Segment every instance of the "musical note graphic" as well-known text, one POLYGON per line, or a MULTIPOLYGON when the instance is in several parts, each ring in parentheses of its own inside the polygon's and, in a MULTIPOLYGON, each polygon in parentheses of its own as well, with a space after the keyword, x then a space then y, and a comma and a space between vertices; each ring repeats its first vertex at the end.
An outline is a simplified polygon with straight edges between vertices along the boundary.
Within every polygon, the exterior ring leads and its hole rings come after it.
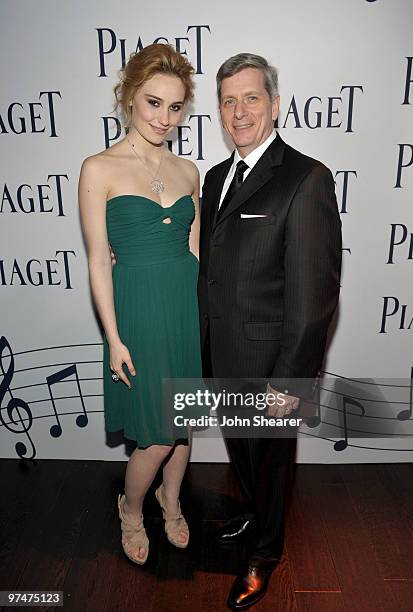
POLYGON ((411 368, 410 381, 409 403, 409 409, 407 410, 400 411, 397 416, 398 420, 403 421, 409 420, 412 416, 413 391, 413 367, 411 368))
MULTIPOLYGON (((20 441, 14 446, 19 457, 33 459, 36 455, 36 451, 32 436, 28 433, 34 423, 40 420, 52 418, 56 422, 49 427, 50 436, 55 439, 60 438, 63 432, 62 417, 68 415, 76 415, 75 420, 76 427, 85 428, 89 422, 88 412, 103 412, 103 409, 87 409, 86 398, 91 402, 96 398, 102 398, 102 392, 83 394, 81 386, 82 379, 88 386, 96 381, 100 382, 102 378, 101 371, 96 376, 80 378, 77 367, 82 363, 86 373, 89 364, 93 366, 102 364, 102 359, 79 360, 75 363, 56 363, 56 358, 54 364, 38 364, 38 358, 36 354, 43 350, 54 354, 55 349, 71 349, 72 345, 66 346, 41 348, 30 351, 13 352, 8 340, 3 336, 0 340, 0 363, 3 376, 0 385, 0 435, 2 427, 11 433, 16 434, 24 433, 28 437, 32 450, 30 457, 26 446, 20 441), (11 382, 18 376, 38 375, 44 368, 55 369, 60 366, 59 370, 47 375, 41 374, 41 380, 32 384, 27 384, 11 387, 11 382), (21 359, 30 355, 36 356, 36 364, 31 367, 16 368, 16 355, 21 359), (75 383, 76 387, 76 393, 57 394, 56 390, 58 384, 68 385, 75 383), (70 400, 70 411, 59 410, 58 403, 64 400, 70 400), (38 400, 36 394, 41 393, 41 389, 47 387, 49 397, 43 396, 38 400), (23 399, 16 396, 17 390, 20 394, 25 392, 30 394, 30 398, 23 399), (8 392, 11 398, 6 406, 2 406, 3 400, 8 392), (75 398, 79 402, 81 409, 77 408, 73 412, 73 402, 75 398), (8 367, 4 367, 6 358, 10 360, 8 367), (37 410, 33 413, 35 405, 37 410)), ((92 343, 88 345, 74 345, 86 347, 97 347, 102 348, 102 343, 92 343)))
POLYGON ((80 427, 85 427, 88 423, 88 418, 82 394, 76 365, 74 364, 48 376, 46 379, 53 408, 57 423, 50 427, 50 433, 52 437, 60 437, 62 433, 62 428, 57 410, 56 408, 55 399, 53 395, 53 385, 54 385, 64 380, 70 376, 75 375, 77 386, 79 393, 79 397, 81 401, 83 413, 76 417, 76 424, 80 427))
MULTIPOLYGON (((19 458, 30 459, 35 458, 34 432, 39 433, 41 442, 46 443, 48 439, 41 435, 44 430, 53 442, 62 439, 65 429, 65 418, 69 416, 78 428, 87 428, 92 413, 103 413, 102 342, 52 346, 17 351, 13 351, 7 339, 3 335, 0 339, 0 439, 2 447, 6 436, 19 436, 14 448, 19 458), (68 384, 75 387, 73 391, 67 391, 68 384), (64 393, 57 392, 62 388, 66 389, 64 393)), ((351 447, 369 450, 413 452, 413 421, 412 417, 413 385, 413 367, 409 368, 410 378, 406 380, 355 379, 327 371, 321 372, 317 401, 311 400, 299 434, 332 443, 334 451, 339 452, 351 447), (365 438, 374 438, 375 445, 366 444, 365 438), (410 442, 404 447, 399 444, 401 439, 410 442), (361 438, 358 445, 353 438, 361 438)), ((68 435, 73 435, 73 430, 68 427, 68 435)))
POLYGON ((32 456, 27 456, 28 448, 22 441, 16 442, 15 449, 20 458, 32 459, 35 455, 35 448, 29 432, 33 422, 32 414, 28 404, 23 400, 17 397, 13 397, 10 387, 14 374, 14 356, 11 347, 6 338, 3 335, 0 339, 0 366, 4 376, 0 384, 0 422, 11 432, 17 434, 25 433, 32 447, 32 456), (2 411, 4 409, 2 406, 3 400, 7 392, 10 394, 10 399, 6 407, 7 415, 10 422, 5 422, 2 411), (10 364, 6 372, 4 369, 3 362, 5 349, 9 351, 10 364), (26 420, 22 417, 21 410, 26 413, 26 420), (17 412, 18 420, 13 417, 17 412))
POLYGON ((301 429, 299 434, 332 442, 334 451, 340 452, 349 447, 370 450, 408 452, 413 453, 413 445, 408 438, 413 438, 413 427, 401 426, 401 421, 412 423, 413 368, 410 368, 410 378, 407 385, 405 379, 355 379, 323 371, 320 402, 320 410, 308 423, 304 420, 305 427, 301 429), (373 438, 377 446, 366 444, 365 440, 359 444, 354 443, 354 438, 373 438), (344 433, 343 438, 337 440, 336 429, 344 433), (310 433, 309 429, 311 425, 319 426, 316 432, 310 433), (410 441, 406 447, 400 445, 400 440, 410 441), (394 445, 383 444, 383 440, 394 441, 394 445), (408 406, 408 409, 396 410, 399 405, 408 406), (352 406, 357 410, 351 410, 352 406))
MULTIPOLYGON (((307 427, 311 429, 315 428, 319 426, 321 422, 321 413, 320 398, 320 394, 319 383, 317 382, 316 388, 317 392, 317 396, 315 400, 309 400, 304 403, 304 406, 315 406, 316 410, 315 414, 311 414, 305 418, 305 422, 307 427)), ((301 410, 305 411, 305 407, 301 410)), ((313 407, 312 411, 315 409, 313 407)), ((315 391, 314 387, 313 388, 315 391)))
POLYGON ((321 422, 320 405, 321 404, 317 403, 317 413, 314 415, 310 416, 306 419, 306 423, 307 427, 311 428, 315 428, 319 426, 321 422))
POLYGON ((334 449, 337 451, 341 451, 345 450, 348 446, 348 441, 347 418, 347 405, 351 405, 359 409, 360 409, 361 416, 365 416, 365 410, 362 404, 354 399, 343 396, 342 399, 343 421, 344 435, 344 439, 337 441, 334 445, 334 449))

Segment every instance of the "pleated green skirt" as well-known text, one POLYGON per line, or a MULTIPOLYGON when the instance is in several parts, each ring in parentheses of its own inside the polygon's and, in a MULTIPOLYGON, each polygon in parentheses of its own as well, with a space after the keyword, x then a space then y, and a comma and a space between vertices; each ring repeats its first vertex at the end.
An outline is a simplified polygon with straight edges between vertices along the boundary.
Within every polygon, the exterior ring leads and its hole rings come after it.
POLYGON ((139 447, 147 447, 153 444, 173 445, 177 439, 188 437, 186 428, 173 426, 174 409, 170 402, 164 402, 164 379, 201 378, 200 341, 197 296, 198 260, 188 249, 188 231, 193 212, 193 201, 187 196, 187 200, 181 200, 175 211, 163 209, 154 203, 149 206, 129 199, 113 202, 119 198, 110 199, 107 211, 109 238, 118 260, 112 271, 115 312, 120 339, 128 347, 136 373, 135 377, 129 374, 126 363, 123 367, 131 382, 131 390, 121 381, 116 383, 112 381, 109 363, 109 349, 106 336, 103 345, 103 370, 105 427, 108 432, 122 431, 125 437, 136 442, 139 447), (162 220, 166 214, 173 220, 171 224, 163 224, 162 220), (143 224, 146 233, 142 236, 136 232, 143 224), (135 221, 135 233, 131 232, 131 219, 135 221))

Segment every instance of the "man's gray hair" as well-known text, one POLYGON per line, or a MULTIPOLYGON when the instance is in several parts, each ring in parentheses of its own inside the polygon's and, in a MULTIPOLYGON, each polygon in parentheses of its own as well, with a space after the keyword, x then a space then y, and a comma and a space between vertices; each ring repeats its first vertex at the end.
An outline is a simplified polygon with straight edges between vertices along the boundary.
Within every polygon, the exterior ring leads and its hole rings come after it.
POLYGON ((224 62, 219 69, 216 76, 218 101, 221 97, 221 88, 222 80, 232 76, 244 69, 249 68, 254 68, 263 71, 265 88, 270 96, 271 100, 278 95, 278 74, 276 68, 269 64, 265 58, 261 56, 249 53, 240 53, 231 57, 224 62))

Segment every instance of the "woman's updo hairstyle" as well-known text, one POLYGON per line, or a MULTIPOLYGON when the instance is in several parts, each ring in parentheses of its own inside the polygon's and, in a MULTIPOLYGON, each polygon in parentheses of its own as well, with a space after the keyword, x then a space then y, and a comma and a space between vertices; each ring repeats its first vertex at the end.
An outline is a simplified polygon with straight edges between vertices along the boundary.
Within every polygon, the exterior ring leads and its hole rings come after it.
POLYGON ((131 54, 125 66, 120 72, 120 79, 114 90, 116 99, 115 110, 120 109, 124 119, 125 126, 129 128, 131 121, 131 110, 130 103, 137 90, 148 80, 157 74, 165 74, 178 77, 182 81, 185 91, 184 102, 192 100, 194 87, 193 77, 194 69, 187 59, 181 54, 177 52, 168 44, 154 43, 137 52, 131 54))

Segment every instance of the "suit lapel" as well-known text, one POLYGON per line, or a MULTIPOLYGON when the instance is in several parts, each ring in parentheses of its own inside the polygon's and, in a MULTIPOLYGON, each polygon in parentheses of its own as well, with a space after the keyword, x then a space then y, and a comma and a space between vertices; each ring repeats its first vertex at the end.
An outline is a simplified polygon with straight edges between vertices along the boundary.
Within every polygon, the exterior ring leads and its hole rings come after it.
POLYGON ((234 151, 231 156, 227 159, 220 170, 215 182, 215 188, 210 197, 211 201, 211 226, 212 230, 215 226, 219 203, 223 187, 225 180, 233 162, 234 156, 234 151))
MULTIPOLYGON (((277 136, 255 165, 227 207, 223 212, 220 218, 216 221, 216 211, 214 218, 214 227, 219 224, 224 220, 246 201, 259 189, 272 178, 274 171, 274 167, 281 165, 283 160, 285 144, 278 133, 277 136)), ((225 178, 230 166, 229 164, 221 184, 219 194, 221 194, 222 189, 225 178)), ((217 212, 219 197, 218 195, 216 210, 217 212)))

